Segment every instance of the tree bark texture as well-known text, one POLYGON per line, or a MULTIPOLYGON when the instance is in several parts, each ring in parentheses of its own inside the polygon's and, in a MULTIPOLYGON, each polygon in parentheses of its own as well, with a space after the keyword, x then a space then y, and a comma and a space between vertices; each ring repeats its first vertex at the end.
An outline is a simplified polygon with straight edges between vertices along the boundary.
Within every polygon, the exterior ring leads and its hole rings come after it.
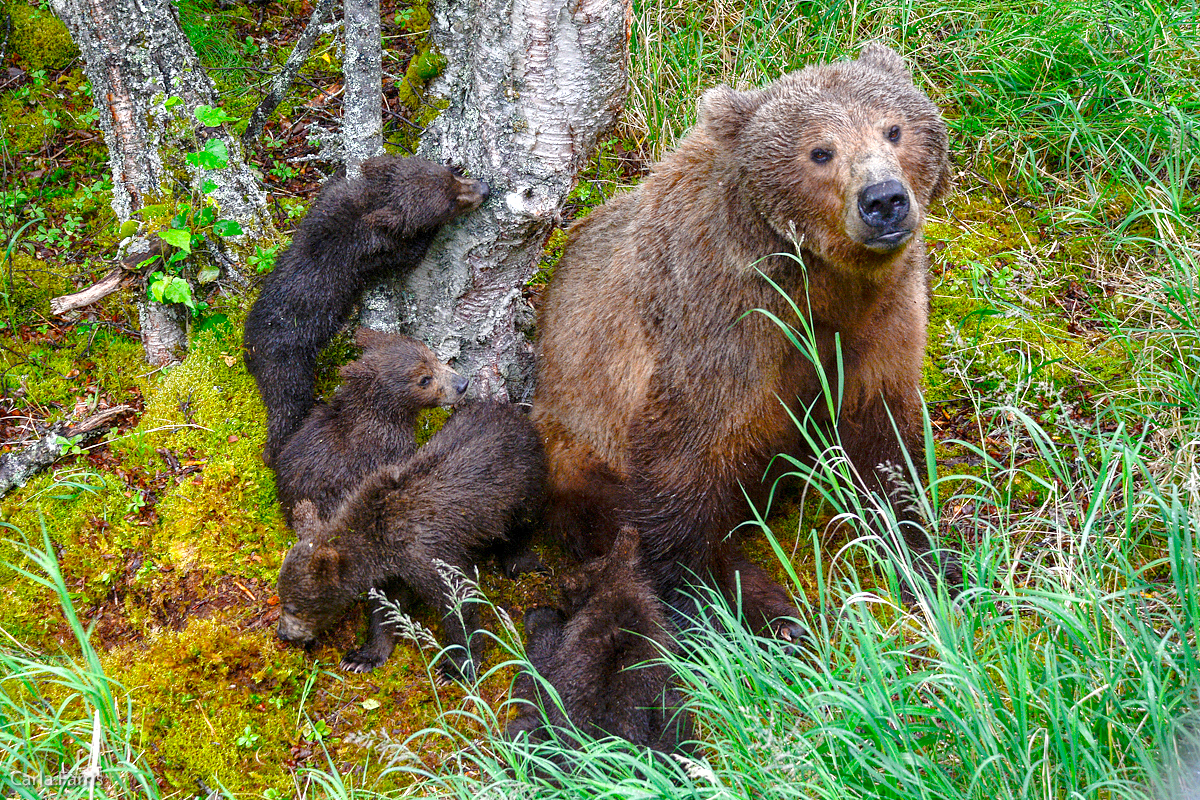
POLYGON ((450 104, 424 133, 418 154, 436 161, 464 166, 470 176, 486 180, 492 192, 487 204, 442 230, 419 267, 390 279, 363 298, 362 322, 370 327, 404 332, 427 341, 444 361, 454 359, 458 370, 472 379, 477 395, 525 403, 531 396, 533 383, 532 310, 521 291, 536 269, 545 242, 577 177, 601 134, 612 126, 625 98, 631 0, 434 0, 431 37, 449 65, 432 89, 450 104))
POLYGON ((221 128, 205 128, 193 118, 198 105, 217 105, 217 94, 180 26, 176 10, 169 0, 50 0, 55 14, 64 22, 83 57, 109 155, 113 179, 113 209, 123 223, 145 204, 147 196, 176 193, 178 179, 198 198, 204 180, 211 180, 218 187, 208 195, 217 203, 221 217, 238 221, 245 232, 255 239, 273 230, 260 182, 246 166, 238 138, 221 128), (222 138, 229 151, 228 167, 218 170, 205 170, 185 163, 183 154, 203 147, 209 138, 222 138), (184 102, 168 110, 166 100, 173 96, 184 102))
POLYGON ((361 174, 360 165, 368 158, 382 153, 382 58, 380 8, 379 0, 344 0, 344 28, 346 47, 343 69, 344 77, 343 117, 341 130, 344 162, 348 177, 357 179, 361 174))

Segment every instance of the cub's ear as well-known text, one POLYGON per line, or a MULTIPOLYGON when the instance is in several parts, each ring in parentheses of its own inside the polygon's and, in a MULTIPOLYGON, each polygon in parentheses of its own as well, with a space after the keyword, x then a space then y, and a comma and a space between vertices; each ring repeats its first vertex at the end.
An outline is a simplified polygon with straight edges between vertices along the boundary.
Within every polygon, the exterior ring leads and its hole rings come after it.
POLYGON ((639 556, 640 535, 635 527, 627 525, 621 528, 612 548, 609 558, 631 564, 635 563, 639 556))
POLYGON ((358 327, 355 332, 355 344, 365 349, 380 345, 389 334, 365 327, 358 327))
POLYGON ((339 582, 343 565, 342 557, 335 549, 327 545, 323 545, 315 549, 310 560, 310 567, 312 575, 320 582, 324 584, 334 584, 339 582))
POLYGON ((721 140, 731 141, 736 139, 745 125, 753 115, 762 102, 762 92, 741 92, 726 86, 717 86, 707 91, 701 96, 698 106, 698 124, 721 140))
POLYGON ((900 78, 908 83, 912 84, 912 79, 909 69, 899 54, 892 49, 878 42, 868 42, 861 50, 858 58, 858 62, 884 73, 900 78))
POLYGON ((375 372, 365 363, 368 359, 366 353, 363 357, 339 367, 339 374, 344 381, 355 377, 370 378, 374 376, 375 372))

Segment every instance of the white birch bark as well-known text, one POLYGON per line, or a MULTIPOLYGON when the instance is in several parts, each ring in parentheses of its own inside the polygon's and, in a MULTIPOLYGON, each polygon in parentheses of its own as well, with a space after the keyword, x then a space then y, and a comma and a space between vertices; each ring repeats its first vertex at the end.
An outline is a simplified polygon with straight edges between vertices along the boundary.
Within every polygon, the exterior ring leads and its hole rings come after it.
POLYGON ((418 268, 389 280, 363 298, 362 323, 378 329, 402 331, 427 341, 444 360, 456 359, 456 369, 471 378, 477 395, 524 402, 531 398, 533 377, 532 312, 521 291, 536 269, 546 239, 577 176, 602 133, 614 123, 626 93, 630 0, 434 0, 431 37, 449 66, 432 88, 450 104, 425 132, 418 154, 436 161, 464 166, 470 176, 486 180, 492 192, 487 204, 443 229, 418 268))
POLYGON ((273 230, 264 194, 255 175, 246 167, 239 140, 222 128, 204 128, 193 117, 198 105, 217 105, 216 91, 180 27, 176 10, 168 0, 50 0, 54 12, 68 28, 83 57, 108 151, 113 178, 113 208, 122 222, 143 206, 147 196, 175 193, 175 181, 187 178, 188 188, 197 196, 206 179, 218 185, 209 195, 219 206, 221 217, 236 220, 253 239, 273 230), (204 170, 185 163, 182 155, 204 145, 208 138, 222 138, 229 149, 229 165, 223 170, 204 170), (168 110, 166 100, 173 96, 184 102, 168 110))
POLYGON ((344 0, 344 27, 346 46, 343 69, 345 90, 344 94, 342 128, 343 158, 348 177, 357 179, 361 174, 360 166, 363 161, 382 152, 382 59, 380 9, 379 0, 344 0))

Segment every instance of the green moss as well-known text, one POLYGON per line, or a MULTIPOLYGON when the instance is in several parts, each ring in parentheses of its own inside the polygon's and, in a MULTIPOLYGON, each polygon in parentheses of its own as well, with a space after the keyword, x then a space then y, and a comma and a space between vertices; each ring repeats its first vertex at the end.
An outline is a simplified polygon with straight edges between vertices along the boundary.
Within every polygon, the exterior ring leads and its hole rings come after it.
MULTIPOLYGON (((64 24, 48 11, 20 3, 12 3, 3 7, 0 12, 10 14, 12 19, 12 30, 9 42, 10 51, 30 70, 45 69, 53 70, 65 69, 79 54, 64 24)), ((11 120, 4 111, 6 122, 11 120)))
POLYGON ((5 120, 4 138, 10 150, 20 153, 34 153, 40 151, 47 140, 56 135, 58 129, 54 123, 58 120, 55 112, 60 112, 62 107, 60 102, 57 109, 52 105, 31 104, 25 100, 17 98, 15 94, 6 93, 0 100, 0 118, 5 120))
POLYGON ((429 81, 436 77, 445 69, 446 63, 445 57, 431 49, 427 42, 411 60, 398 91, 398 97, 401 103, 409 109, 415 111, 423 106, 422 96, 429 81))

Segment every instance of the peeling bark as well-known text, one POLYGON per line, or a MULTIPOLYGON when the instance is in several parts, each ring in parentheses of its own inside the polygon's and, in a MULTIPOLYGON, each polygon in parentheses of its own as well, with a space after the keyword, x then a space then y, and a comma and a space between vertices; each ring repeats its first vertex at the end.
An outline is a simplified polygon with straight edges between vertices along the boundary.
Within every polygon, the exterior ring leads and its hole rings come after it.
POLYGON ((363 298, 362 322, 371 328, 401 331, 428 341, 442 359, 456 359, 456 369, 473 379, 476 394, 520 402, 530 399, 533 379, 532 310, 522 295, 522 288, 535 271, 545 242, 580 171, 600 135, 614 123, 625 96, 631 6, 629 0, 434 0, 433 43, 450 65, 432 89, 449 101, 449 107, 428 127, 418 154, 433 160, 465 166, 471 176, 488 181, 492 194, 486 205, 443 230, 418 268, 388 280, 363 298))
MULTIPOLYGON (((250 238, 260 238, 273 233, 273 225, 260 182, 245 163, 240 141, 222 127, 206 128, 197 122, 193 113, 201 105, 217 106, 217 94, 180 26, 176 10, 169 0, 50 0, 55 14, 65 23, 82 55, 109 156, 113 182, 112 206, 121 222, 127 221, 152 198, 182 194, 197 198, 205 194, 215 203, 222 218, 236 220, 250 238), (199 150, 212 138, 223 139, 229 154, 227 167, 210 171, 187 163, 184 154, 199 150), (211 182, 216 188, 202 194, 204 183, 211 182), (181 103, 168 103, 168 98, 178 98, 181 103)), ((142 337, 150 363, 161 363, 167 352, 175 359, 181 342, 186 352, 186 314, 142 299, 138 314, 149 328, 143 328, 142 337)))
POLYGON ((175 181, 186 176, 188 189, 198 197, 205 179, 218 185, 209 195, 218 204, 222 217, 237 220, 248 235, 256 238, 273 230, 263 191, 255 175, 246 167, 239 141, 222 128, 205 128, 194 120, 194 110, 201 105, 217 105, 217 94, 180 27, 177 12, 169 0, 51 0, 52 9, 69 30, 82 55, 108 152, 114 187, 113 207, 120 221, 126 221, 144 205, 147 196, 175 193, 175 181), (183 154, 203 146, 209 138, 222 138, 230 151, 228 168, 207 171, 184 163, 183 154), (168 110, 166 100, 172 96, 184 102, 168 110))

